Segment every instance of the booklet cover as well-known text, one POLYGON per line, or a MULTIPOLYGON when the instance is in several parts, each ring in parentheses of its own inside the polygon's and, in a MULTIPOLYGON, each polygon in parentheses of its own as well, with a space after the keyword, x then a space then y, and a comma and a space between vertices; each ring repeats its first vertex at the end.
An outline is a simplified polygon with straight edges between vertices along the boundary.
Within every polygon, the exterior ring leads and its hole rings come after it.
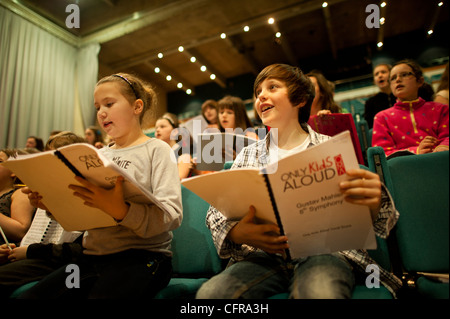
POLYGON ((255 206, 257 218, 262 222, 277 223, 289 239, 290 249, 289 253, 294 258, 352 249, 376 249, 376 242, 369 207, 347 203, 339 189, 339 183, 345 179, 347 169, 359 168, 350 134, 347 130, 325 142, 289 156, 263 169, 247 168, 217 172, 183 180, 182 184, 216 208, 230 219, 239 219, 247 213, 250 205, 255 206))

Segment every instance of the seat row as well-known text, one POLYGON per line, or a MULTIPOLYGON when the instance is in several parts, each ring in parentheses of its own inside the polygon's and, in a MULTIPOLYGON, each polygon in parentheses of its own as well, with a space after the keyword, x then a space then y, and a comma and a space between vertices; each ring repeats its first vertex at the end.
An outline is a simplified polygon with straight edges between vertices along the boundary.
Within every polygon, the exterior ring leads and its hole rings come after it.
MULTIPOLYGON (((377 249, 367 251, 383 268, 393 271, 403 281, 403 288, 398 294, 398 298, 449 298, 448 272, 449 264, 449 166, 449 152, 445 152, 399 157, 387 160, 381 147, 370 147, 367 152, 368 156, 368 169, 378 174, 391 193, 400 216, 399 220, 387 240, 377 237, 377 249)), ((173 264, 176 275, 165 289, 158 294, 157 298, 187 298, 194 297, 197 290, 207 279, 221 271, 224 264, 218 257, 209 231, 205 225, 205 218, 209 205, 204 201, 186 188, 182 187, 184 218, 182 226, 174 232, 173 250, 174 254, 173 264)), ((392 299, 392 295, 385 287, 369 288, 363 285, 356 285, 352 299, 392 299)), ((288 292, 271 297, 274 298, 288 298, 288 292)), ((225 170, 232 166, 229 162, 225 164, 225 170)))
MULTIPOLYGON (((387 160, 382 149, 378 147, 371 147, 367 149, 368 167, 360 166, 378 174, 391 193, 397 209, 400 213, 400 218, 387 240, 377 237, 378 248, 367 252, 384 268, 392 271, 403 281, 403 288, 398 294, 398 298, 449 298, 448 273, 449 269, 449 152, 445 152, 398 157, 387 160)), ((174 237, 172 243, 174 275, 168 286, 158 293, 155 299, 185 299, 194 298, 197 291, 204 282, 224 269, 226 261, 221 260, 217 254, 211 235, 205 224, 205 216, 210 205, 182 185, 182 197, 184 217, 182 225, 173 232, 174 237)), ((357 285, 354 291, 352 299, 392 299, 392 295, 385 287, 369 288, 363 285, 357 285)), ((32 283, 18 289, 11 297, 13 298, 35 283, 32 283)), ((288 292, 271 297, 275 299, 284 299, 288 297, 288 292)), ((232 163, 226 163, 225 169, 230 167, 232 163)))

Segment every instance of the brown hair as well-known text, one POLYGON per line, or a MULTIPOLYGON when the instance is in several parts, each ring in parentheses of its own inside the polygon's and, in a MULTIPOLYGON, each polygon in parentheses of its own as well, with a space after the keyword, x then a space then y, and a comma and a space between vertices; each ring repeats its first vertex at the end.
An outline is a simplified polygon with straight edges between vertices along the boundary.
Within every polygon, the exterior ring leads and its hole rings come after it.
POLYGON ((163 119, 167 120, 173 129, 171 133, 171 138, 173 137, 172 134, 176 133, 177 138, 176 141, 181 147, 177 150, 179 157, 182 153, 185 149, 187 144, 189 147, 189 153, 192 157, 193 153, 193 141, 192 137, 189 132, 185 127, 180 127, 178 118, 175 114, 167 112, 157 119, 157 121, 163 119))
POLYGON ((164 119, 168 121, 173 128, 177 128, 179 127, 179 123, 177 115, 176 115, 172 113, 166 113, 161 116, 161 117, 156 120, 159 120, 164 119))
POLYGON ((103 136, 101 130, 96 126, 90 126, 86 129, 89 130, 93 133, 95 137, 94 144, 98 142, 102 143, 103 145, 104 141, 103 136))
POLYGON ((39 153, 42 151, 35 148, 3 148, 5 149, 0 149, 0 152, 2 152, 6 154, 8 158, 12 157, 15 158, 19 155, 23 155, 39 153))
POLYGON ((27 140, 28 139, 30 138, 34 139, 34 140, 36 144, 35 148, 39 150, 39 151, 43 151, 44 149, 44 144, 42 139, 36 136, 28 136, 27 140))
MULTIPOLYGON (((420 65, 415 61, 411 59, 404 59, 395 63, 393 66, 394 67, 401 64, 405 64, 411 67, 412 71, 417 82, 422 81, 422 85, 419 87, 418 92, 418 97, 422 98, 426 101, 432 101, 433 99, 434 94, 434 90, 432 86, 425 82, 424 76, 423 75, 423 71, 420 65)), ((390 82, 390 77, 389 80, 390 82)))
POLYGON ((295 106, 305 102, 305 105, 299 109, 298 120, 301 125, 309 120, 311 108, 311 105, 315 95, 315 91, 314 86, 310 79, 297 67, 284 64, 272 64, 263 69, 258 75, 255 81, 253 90, 255 98, 257 98, 257 94, 256 90, 263 81, 269 78, 280 80, 286 84, 288 91, 288 97, 291 104, 295 106))
MULTIPOLYGON (((212 99, 208 99, 210 100, 207 100, 202 104, 201 109, 203 117, 205 117, 204 115, 205 111, 208 107, 213 108, 218 112, 218 102, 212 99)), ((208 120, 205 118, 206 121, 210 124, 208 120)), ((219 122, 217 118, 217 123, 219 122)))
POLYGON ((376 65, 373 69, 374 72, 376 68, 380 66, 386 66, 386 67, 390 73, 391 68, 392 70, 392 65, 390 64, 384 63, 380 63, 376 65))
POLYGON ((97 86, 104 83, 112 82, 116 83, 120 86, 120 90, 130 104, 139 99, 143 101, 143 110, 140 116, 140 122, 142 125, 142 120, 146 112, 152 108, 156 107, 157 99, 156 93, 151 86, 151 85, 133 75, 125 73, 119 73, 104 77, 97 82, 97 86))
POLYGON ((49 138, 45 146, 45 150, 53 150, 66 145, 77 143, 86 143, 85 139, 82 137, 72 132, 68 131, 63 131, 49 138))
POLYGON ((333 113, 340 113, 341 109, 339 105, 334 101, 334 92, 333 88, 330 83, 320 71, 314 70, 307 74, 308 77, 314 77, 316 80, 319 87, 320 96, 319 103, 322 110, 329 110, 333 113))
POLYGON ((439 86, 438 87, 436 91, 438 92, 442 90, 448 90, 449 88, 449 64, 447 61, 446 67, 441 77, 439 86))
MULTIPOLYGON (((0 152, 4 152, 9 160, 10 157, 15 158, 19 155, 23 155, 39 153, 42 151, 35 148, 3 148, 5 149, 0 149, 0 152)), ((23 187, 23 183, 14 173, 12 181, 14 188, 18 188, 23 187)))
MULTIPOLYGON (((245 131, 248 128, 253 127, 248 117, 246 110, 245 105, 242 99, 238 97, 232 96, 226 96, 218 101, 218 110, 219 112, 224 109, 228 109, 234 111, 235 115, 235 128, 240 128, 245 131)), ((224 129, 221 125, 219 120, 218 122, 220 131, 224 131, 224 129)))
MULTIPOLYGON (((409 59, 403 59, 405 60, 401 60, 395 63, 393 66, 394 67, 400 64, 405 64, 409 66, 412 70, 416 79, 419 80, 422 78, 423 78, 423 72, 421 67, 418 63, 413 60, 409 59)), ((390 81, 390 78, 389 79, 390 81)))

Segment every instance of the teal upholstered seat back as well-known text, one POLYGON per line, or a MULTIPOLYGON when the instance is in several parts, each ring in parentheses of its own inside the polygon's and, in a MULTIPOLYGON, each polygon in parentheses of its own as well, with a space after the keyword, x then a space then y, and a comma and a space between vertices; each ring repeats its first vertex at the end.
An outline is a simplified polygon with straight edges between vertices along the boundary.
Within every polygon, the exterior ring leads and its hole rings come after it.
POLYGON ((221 263, 213 243, 211 234, 205 223, 206 213, 210 205, 192 192, 182 186, 183 221, 180 227, 173 231, 174 238, 172 242, 173 260, 172 262, 175 274, 210 275, 217 273, 221 270, 221 263))
POLYGON ((436 153, 397 157, 387 161, 392 185, 392 193, 397 209, 401 214, 397 225, 396 236, 403 265, 407 271, 412 271, 448 273, 449 265, 449 151, 436 153))

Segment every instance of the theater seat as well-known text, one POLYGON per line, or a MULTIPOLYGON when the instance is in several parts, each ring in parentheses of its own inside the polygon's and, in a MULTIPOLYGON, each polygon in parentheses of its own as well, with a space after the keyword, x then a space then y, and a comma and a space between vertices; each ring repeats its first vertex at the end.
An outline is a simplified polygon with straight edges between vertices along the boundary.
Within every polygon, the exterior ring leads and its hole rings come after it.
POLYGON ((35 281, 28 283, 16 289, 10 296, 11 299, 16 299, 19 295, 23 293, 38 283, 38 281, 35 281))
POLYGON ((449 216, 449 151, 427 154, 397 157, 387 160, 382 147, 371 147, 368 151, 369 168, 378 173, 392 194, 397 209, 400 213, 400 218, 389 239, 389 248, 394 272, 403 282, 402 296, 406 298, 449 298, 448 270, 449 262, 449 235, 448 230, 449 216), (444 275, 446 283, 437 279, 440 275, 444 275))
POLYGON ((230 169, 232 167, 233 163, 233 161, 228 161, 224 163, 224 168, 222 169, 226 170, 230 169))
POLYGON ((173 231, 172 249, 173 255, 173 265, 174 275, 167 287, 162 290, 156 295, 155 299, 176 299, 193 298, 200 287, 205 281, 222 270, 222 262, 217 253, 209 230, 205 224, 206 213, 210 205, 188 189, 182 186, 183 221, 180 227, 173 231))
POLYGON ((449 299, 449 289, 448 278, 449 270, 449 151, 435 153, 398 157, 387 160, 392 186, 392 194, 400 216, 395 232, 403 274, 405 288, 417 292, 421 297, 449 299), (437 274, 442 274, 446 279, 446 283, 437 280, 437 274))

